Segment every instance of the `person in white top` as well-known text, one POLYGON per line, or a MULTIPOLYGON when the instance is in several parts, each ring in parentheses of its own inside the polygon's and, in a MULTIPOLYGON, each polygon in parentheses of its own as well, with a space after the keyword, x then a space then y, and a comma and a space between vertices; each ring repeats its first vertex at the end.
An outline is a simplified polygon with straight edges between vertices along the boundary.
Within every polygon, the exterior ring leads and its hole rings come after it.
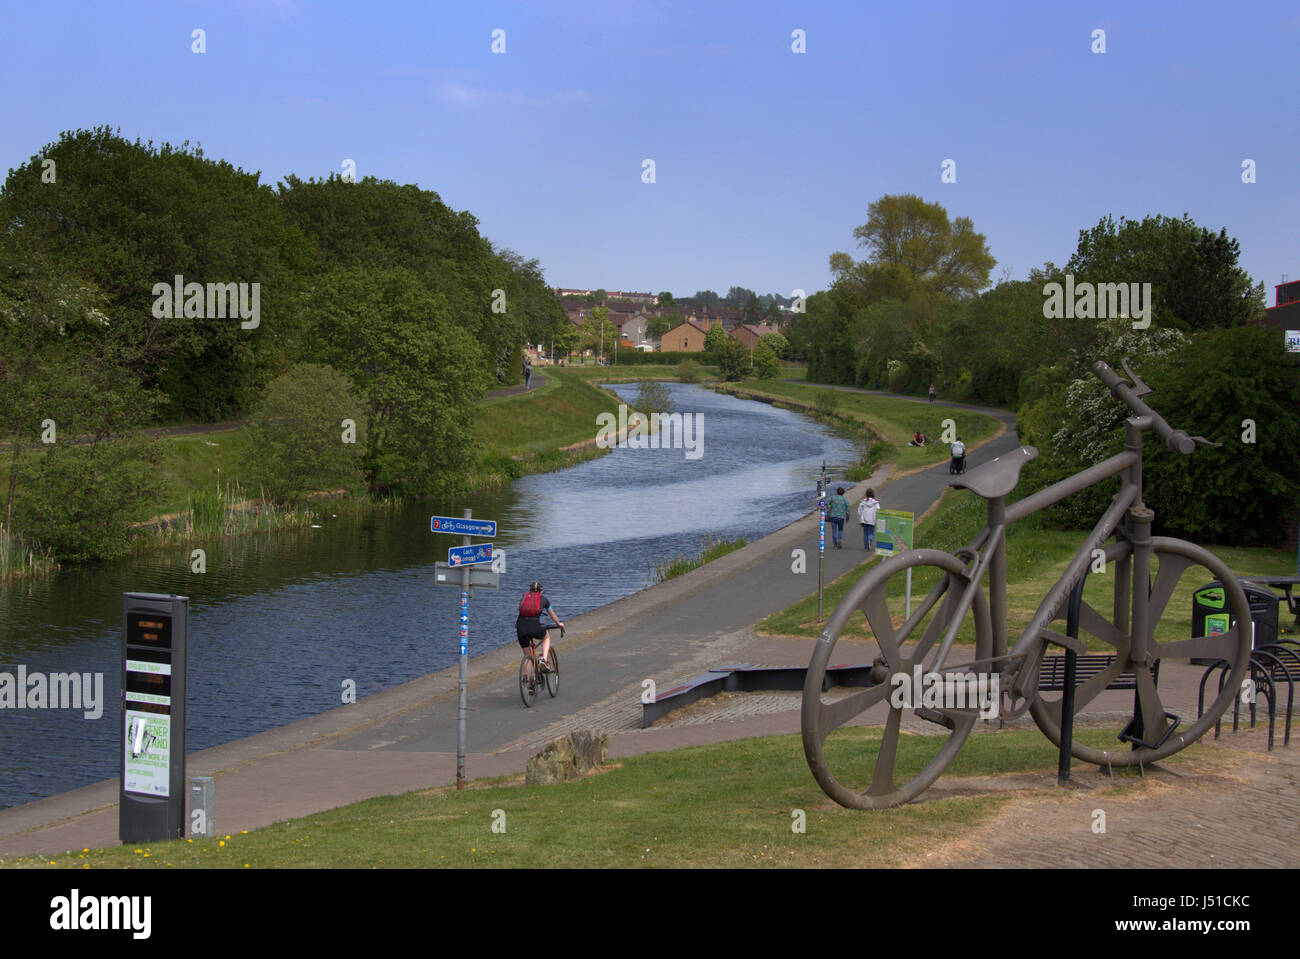
POLYGON ((964 460, 966 452, 966 448, 959 436, 951 446, 951 453, 952 461, 950 465, 950 473, 958 473, 964 471, 964 460))
POLYGON ((868 489, 865 496, 858 506, 858 513, 859 521, 864 530, 864 547, 870 554, 874 549, 874 541, 876 518, 877 511, 881 504, 874 496, 874 489, 868 489))

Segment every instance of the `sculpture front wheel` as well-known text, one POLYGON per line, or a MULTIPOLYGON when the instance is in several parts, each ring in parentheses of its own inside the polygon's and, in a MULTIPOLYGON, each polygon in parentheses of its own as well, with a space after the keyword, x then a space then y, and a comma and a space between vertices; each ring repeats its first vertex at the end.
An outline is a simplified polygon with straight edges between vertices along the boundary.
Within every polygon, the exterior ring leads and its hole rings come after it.
POLYGON ((954 618, 969 580, 965 565, 953 555, 935 550, 914 550, 888 560, 869 570, 838 604, 819 639, 806 676, 801 720, 804 749, 811 771, 826 793, 843 806, 862 809, 890 808, 912 800, 931 785, 951 763, 980 715, 980 697, 990 686, 991 629, 987 601, 979 589, 964 614, 957 641, 934 683, 924 679, 931 657, 954 618), (833 689, 828 699, 822 688, 837 640, 859 610, 865 615, 869 644, 859 656, 875 656, 871 686, 844 694, 833 689), (830 734, 864 712, 884 723, 878 742, 830 734), (906 572, 912 570, 914 595, 909 616, 906 607, 906 572), (899 747, 905 724, 909 735, 901 757, 899 747), (921 688, 916 688, 917 666, 922 678, 921 688))

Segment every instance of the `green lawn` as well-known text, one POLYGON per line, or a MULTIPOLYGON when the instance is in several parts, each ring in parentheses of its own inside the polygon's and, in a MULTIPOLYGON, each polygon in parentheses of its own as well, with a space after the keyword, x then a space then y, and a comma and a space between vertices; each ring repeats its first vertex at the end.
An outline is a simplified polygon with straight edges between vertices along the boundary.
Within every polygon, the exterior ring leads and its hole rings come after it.
POLYGON ((846 392, 814 384, 771 381, 747 380, 735 385, 742 390, 812 405, 819 393, 830 392, 834 395, 837 413, 865 423, 887 443, 894 447, 885 458, 904 472, 946 461, 949 457, 948 446, 940 441, 944 419, 953 419, 956 433, 970 447, 995 434, 999 427, 998 422, 984 415, 935 403, 919 403, 903 399, 846 392), (914 432, 924 432, 930 442, 923 448, 907 446, 914 432))
MULTIPOLYGON (((797 735, 751 739, 625 758, 620 766, 572 783, 529 787, 516 780, 479 781, 465 791, 446 789, 379 798, 258 830, 209 840, 167 842, 8 861, 6 866, 96 868, 553 867, 603 868, 772 866, 826 868, 893 866, 922 851, 961 838, 1020 793, 935 800, 880 812, 847 811, 831 802, 812 779, 797 735), (806 833, 792 831, 797 809, 806 815, 806 833)), ((949 775, 994 775, 1055 768, 1056 750, 1038 731, 1002 731, 971 735, 949 775)), ((835 771, 878 743, 881 730, 869 727, 840 730, 827 741, 827 760, 835 771)), ((899 749, 900 769, 933 749, 932 737, 903 736, 899 749)), ((1096 746, 1112 734, 1083 728, 1075 737, 1096 746)), ((1185 750, 1175 761, 1204 756, 1208 749, 1198 745, 1185 750)))

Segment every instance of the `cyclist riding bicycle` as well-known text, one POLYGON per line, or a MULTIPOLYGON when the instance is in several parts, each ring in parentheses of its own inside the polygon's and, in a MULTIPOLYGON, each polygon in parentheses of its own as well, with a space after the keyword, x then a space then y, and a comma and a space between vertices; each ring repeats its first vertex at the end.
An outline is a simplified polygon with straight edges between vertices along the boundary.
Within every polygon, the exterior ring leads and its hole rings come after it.
POLYGON ((542 585, 535 580, 521 599, 516 625, 518 642, 526 651, 535 639, 542 639, 539 660, 539 665, 545 668, 550 647, 549 631, 541 625, 540 616, 544 610, 557 625, 563 628, 564 624, 542 592, 542 585))

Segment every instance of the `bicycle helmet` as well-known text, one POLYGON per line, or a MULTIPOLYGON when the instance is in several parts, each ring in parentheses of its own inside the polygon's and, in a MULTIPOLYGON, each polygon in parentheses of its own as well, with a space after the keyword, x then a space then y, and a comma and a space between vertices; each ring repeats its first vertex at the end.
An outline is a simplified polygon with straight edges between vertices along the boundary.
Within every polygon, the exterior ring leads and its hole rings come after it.
POLYGON ((529 591, 532 592, 541 592, 543 589, 542 585, 539 581, 535 581, 530 584, 529 591))

